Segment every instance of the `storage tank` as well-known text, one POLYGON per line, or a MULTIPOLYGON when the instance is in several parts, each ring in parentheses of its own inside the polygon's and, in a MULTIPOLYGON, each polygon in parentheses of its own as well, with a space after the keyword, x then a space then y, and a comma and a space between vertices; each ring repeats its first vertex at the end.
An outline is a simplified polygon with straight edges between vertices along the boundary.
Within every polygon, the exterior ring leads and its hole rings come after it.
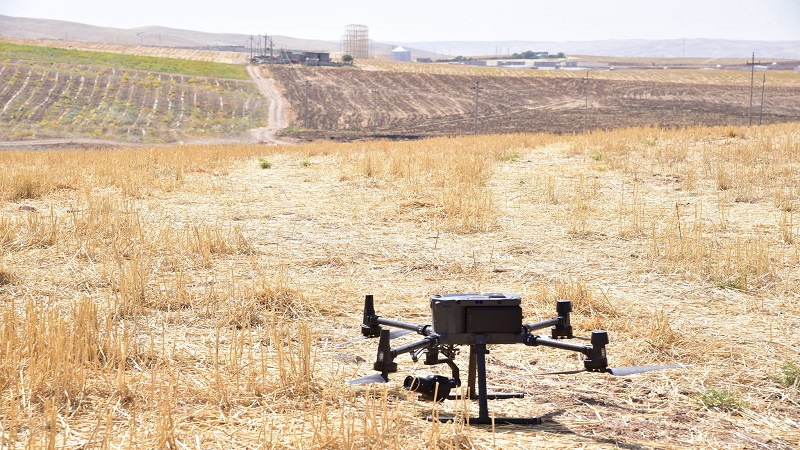
POLYGON ((399 46, 392 50, 391 55, 393 61, 411 61, 411 52, 403 47, 399 46))

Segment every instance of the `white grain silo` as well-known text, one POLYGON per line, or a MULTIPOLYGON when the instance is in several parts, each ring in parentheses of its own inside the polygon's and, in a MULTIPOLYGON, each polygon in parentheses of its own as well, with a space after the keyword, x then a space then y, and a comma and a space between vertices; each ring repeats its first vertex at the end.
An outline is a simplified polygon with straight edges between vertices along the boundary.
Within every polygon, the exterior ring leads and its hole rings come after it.
POLYGON ((399 46, 392 50, 391 55, 393 61, 411 61, 411 52, 403 47, 399 46))

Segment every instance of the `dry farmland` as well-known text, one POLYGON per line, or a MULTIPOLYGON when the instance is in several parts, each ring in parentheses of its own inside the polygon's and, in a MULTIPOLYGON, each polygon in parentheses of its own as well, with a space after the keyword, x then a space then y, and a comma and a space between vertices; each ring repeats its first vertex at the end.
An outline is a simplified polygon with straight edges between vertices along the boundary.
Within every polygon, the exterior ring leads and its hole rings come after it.
POLYGON ((800 444, 800 294, 800 229, 793 217, 800 203, 800 136, 797 123, 756 127, 664 129, 637 128, 577 135, 512 134, 430 139, 408 142, 311 143, 292 147, 236 146, 144 147, 111 151, 0 152, 0 448, 479 448, 797 448, 800 444), (375 350, 372 340, 337 349, 334 345, 358 335, 363 294, 374 293, 379 314, 421 324, 429 321, 428 295, 466 290, 520 293, 527 324, 553 316, 555 299, 568 298, 574 302, 573 325, 582 336, 599 327, 610 331, 609 359, 613 366, 681 363, 684 369, 618 377, 591 374, 536 376, 543 372, 581 367, 579 357, 549 349, 519 346, 491 347, 488 370, 492 390, 526 392, 527 398, 490 401, 490 411, 498 416, 544 416, 543 426, 531 427, 428 423, 421 418, 433 412, 463 416, 477 413, 477 404, 455 401, 429 405, 404 392, 399 381, 408 373, 425 374, 429 368, 400 356, 400 371, 386 387, 346 387, 345 380, 369 373, 375 350))
MULTIPOLYGON (((408 137, 472 133, 474 126, 475 92, 476 81, 480 83, 478 98, 478 131, 483 132, 536 132, 569 133, 592 129, 605 129, 658 124, 663 127, 678 127, 695 125, 748 125, 750 73, 742 71, 662 70, 600 71, 584 71, 501 69, 429 64, 370 61, 355 69, 272 67, 270 71, 288 100, 293 115, 291 135, 299 137, 331 137, 339 139, 361 138, 367 135, 403 136, 408 137), (306 123, 306 93, 309 98, 306 123)), ((765 89, 762 124, 782 123, 800 120, 800 73, 769 72, 765 89)), ((758 123, 761 106, 759 81, 753 111, 754 122, 758 123)))
POLYGON ((266 100, 258 96, 250 81, 220 79, 70 64, 4 61, 0 69, 0 140, 10 140, 79 137, 116 139, 134 142, 159 142, 201 137, 227 135, 244 132, 265 120, 266 100))
POLYGON ((202 141, 239 138, 249 130, 263 125, 267 117, 267 103, 250 81, 243 66, 198 60, 67 49, 10 43, 3 39, 0 43, 0 141, 40 141, 44 139, 136 142, 157 143, 196 140, 202 141))

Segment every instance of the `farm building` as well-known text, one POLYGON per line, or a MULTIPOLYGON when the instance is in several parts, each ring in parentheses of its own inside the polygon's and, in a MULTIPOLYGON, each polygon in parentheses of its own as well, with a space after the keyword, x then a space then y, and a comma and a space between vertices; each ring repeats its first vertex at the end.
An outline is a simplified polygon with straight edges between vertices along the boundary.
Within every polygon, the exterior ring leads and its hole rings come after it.
POLYGON ((411 52, 403 47, 399 46, 393 49, 391 53, 391 57, 393 61, 411 61, 411 52))
POLYGON ((433 62, 432 58, 428 57, 418 57, 417 59, 416 57, 416 62, 423 63, 429 63, 433 62))
POLYGON ((781 61, 779 62, 773 62, 770 66, 770 70, 792 70, 796 68, 798 61, 781 61))
POLYGON ((278 58, 278 63, 284 64, 295 63, 299 63, 304 61, 304 57, 301 53, 293 51, 281 49, 278 58))
POLYGON ((325 65, 330 63, 330 52, 304 52, 305 65, 312 66, 325 65))
POLYGON ((524 61, 498 61, 496 66, 525 66, 526 62, 524 61))
POLYGON ((535 67, 551 67, 555 68, 560 67, 560 63, 555 61, 535 61, 534 64, 535 67))
POLYGON ((476 66, 486 66, 487 62, 484 60, 468 60, 463 62, 465 65, 476 66))
POLYGON ((579 62, 579 67, 585 68, 602 69, 608 68, 609 64, 607 62, 591 61, 577 61, 575 62, 579 62))

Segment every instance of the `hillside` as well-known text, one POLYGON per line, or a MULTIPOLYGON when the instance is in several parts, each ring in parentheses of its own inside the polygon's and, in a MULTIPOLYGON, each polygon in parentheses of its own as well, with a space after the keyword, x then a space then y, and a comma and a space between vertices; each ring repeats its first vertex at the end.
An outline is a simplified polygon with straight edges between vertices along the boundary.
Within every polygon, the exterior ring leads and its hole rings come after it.
POLYGON ((266 120, 267 101, 256 90, 242 66, 202 61, 71 50, 0 43, 0 141, 37 140, 55 138, 85 138, 154 143, 178 141, 188 139, 217 139, 235 136, 262 125, 266 120))
MULTIPOLYGON (((155 26, 140 27, 131 29, 121 29, 45 19, 23 18, 0 15, 0 30, 5 37, 29 39, 102 43, 118 45, 160 47, 177 47, 201 49, 215 49, 226 48, 243 52, 249 52, 250 34, 212 33, 155 26)), ((273 35, 274 47, 298 50, 338 52, 341 44, 337 41, 312 40, 278 35, 273 35)), ((378 57, 388 57, 394 44, 375 42, 371 48, 378 57)), ((435 56, 432 52, 419 49, 413 49, 416 56, 435 56)))
POLYGON ((413 138, 421 136, 467 134, 475 130, 476 83, 481 84, 477 99, 477 126, 480 133, 540 132, 569 133, 591 130, 650 125, 677 127, 692 125, 747 125, 752 118, 765 124, 800 121, 800 74, 792 70, 768 73, 762 111, 759 88, 753 111, 749 107, 749 72, 718 70, 639 70, 607 71, 530 70, 409 63, 365 62, 352 69, 304 68, 271 67, 270 71, 283 90, 293 113, 290 135, 300 138, 328 137, 338 139, 357 139, 375 135, 413 138))
MULTIPOLYGON (((272 76, 288 102, 289 126, 281 135, 301 139, 333 138, 346 140, 379 137, 411 138, 474 133, 475 127, 475 84, 479 83, 477 130, 481 133, 547 132, 562 133, 634 126, 742 125, 751 122, 769 124, 800 120, 800 108, 793 99, 800 97, 800 72, 788 70, 765 71, 763 105, 759 89, 755 94, 754 110, 749 107, 750 74, 740 70, 652 70, 649 64, 635 70, 538 70, 439 64, 403 63, 373 60, 358 62, 355 67, 331 68, 275 66, 261 71, 272 76)), ((214 61, 243 61, 246 53, 159 47, 0 38, 0 60, 5 61, 0 76, 3 86, 0 90, 0 140, 12 141, 66 138, 85 138, 157 143, 202 139, 251 139, 241 133, 265 125, 267 100, 252 85, 243 64, 218 63, 214 61)))
MULTIPOLYGON (((130 29, 121 29, 45 19, 21 18, 0 15, 0 28, 3 36, 33 39, 96 42, 100 43, 173 47, 217 47, 234 46, 243 48, 249 44, 249 34, 208 33, 199 31, 185 30, 156 26, 141 27, 130 29)), ((280 47, 327 51, 338 50, 338 43, 322 41, 297 39, 283 36, 274 36, 275 44, 280 47)))

